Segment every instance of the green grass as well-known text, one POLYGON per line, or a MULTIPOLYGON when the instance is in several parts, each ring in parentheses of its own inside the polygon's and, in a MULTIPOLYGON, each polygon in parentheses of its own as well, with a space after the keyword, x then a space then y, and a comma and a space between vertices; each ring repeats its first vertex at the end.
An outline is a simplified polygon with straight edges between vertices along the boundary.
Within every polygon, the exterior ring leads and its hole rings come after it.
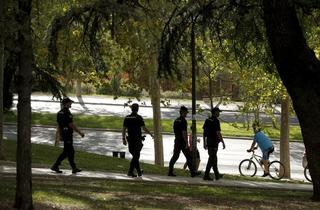
MULTIPOLYGON (((35 209, 214 209, 299 209, 318 209, 318 204, 309 200, 311 192, 302 192, 275 190, 249 189, 230 187, 207 186, 201 185, 202 186, 180 184, 156 183, 152 182, 103 180, 104 179, 61 177, 33 177, 33 197, 35 209)), ((14 176, 10 177, 0 175, 0 209, 8 209, 13 203, 15 192, 15 181, 14 176)))
MULTIPOLYGON (((74 116, 74 120, 78 127, 91 128, 97 128, 108 129, 121 130, 123 123, 123 118, 114 116, 106 116, 88 115, 80 114, 74 116)), ((249 130, 240 123, 234 124, 221 122, 221 127, 223 136, 232 137, 249 137, 253 136, 252 128, 249 130)), ((48 113, 37 113, 33 112, 32 115, 32 124, 37 125, 47 125, 56 126, 56 114, 48 113)), ((274 128, 270 125, 267 125, 264 129, 264 131, 270 138, 275 139, 280 139, 280 130, 274 128)), ((290 139, 295 140, 301 140, 302 138, 300 126, 292 125, 290 128, 290 139)), ((173 120, 163 119, 162 122, 163 132, 173 133, 172 126, 173 120)), ((4 116, 4 122, 16 123, 16 112, 7 112, 4 116)), ((201 135, 203 123, 203 121, 197 121, 197 127, 198 135, 201 135)), ((152 119, 145 119, 146 126, 151 130, 153 122, 152 119)))

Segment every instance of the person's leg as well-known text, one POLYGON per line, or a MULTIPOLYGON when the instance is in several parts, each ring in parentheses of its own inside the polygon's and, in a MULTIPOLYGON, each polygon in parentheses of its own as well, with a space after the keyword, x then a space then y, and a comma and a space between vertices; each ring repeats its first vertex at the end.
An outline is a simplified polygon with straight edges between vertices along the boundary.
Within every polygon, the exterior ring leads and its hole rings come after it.
POLYGON ((200 161, 200 155, 198 149, 196 152, 196 163, 195 170, 198 171, 200 163, 201 159, 200 161))
POLYGON ((191 152, 190 151, 190 150, 185 148, 183 149, 182 150, 182 151, 184 155, 186 158, 187 164, 190 171, 192 177, 196 175, 196 172, 193 165, 191 152))
POLYGON ((216 181, 217 179, 218 181, 221 177, 222 179, 222 177, 218 170, 217 161, 217 155, 218 147, 213 147, 211 148, 212 152, 211 151, 212 155, 212 167, 215 174, 216 181))
POLYGON ((208 151, 208 159, 205 172, 203 179, 206 180, 212 180, 212 178, 210 176, 210 171, 213 165, 213 157, 212 150, 209 146, 208 151))
POLYGON ((268 174, 269 176, 269 155, 271 150, 269 149, 262 152, 263 153, 262 156, 262 161, 264 169, 264 172, 263 177, 267 176, 268 174))
POLYGON ((55 163, 54 166, 59 167, 62 161, 66 158, 67 158, 67 153, 65 149, 64 149, 62 153, 60 154, 55 163))
POLYGON ((74 148, 72 143, 69 143, 67 146, 67 155, 69 163, 72 169, 72 173, 74 174, 82 171, 81 169, 77 168, 74 160, 75 152, 74 148))
POLYGON ((142 174, 139 161, 140 157, 140 155, 143 145, 144 144, 140 143, 136 146, 135 151, 135 155, 133 156, 136 156, 132 159, 134 159, 134 167, 135 167, 139 177, 140 176, 142 175, 142 174))
POLYGON ((186 161, 183 167, 183 170, 186 170, 187 166, 187 162, 186 161))
POLYGON ((175 176, 174 172, 173 174, 173 169, 174 165, 178 159, 180 155, 180 151, 181 151, 180 145, 179 145, 175 143, 174 146, 173 156, 172 157, 169 163, 169 169, 168 176, 175 176))
POLYGON ((51 170, 58 172, 56 173, 60 173, 63 171, 60 171, 59 167, 62 161, 66 158, 68 153, 67 152, 66 144, 64 142, 64 147, 62 153, 60 154, 55 162, 51 168, 51 170))
POLYGON ((74 161, 74 148, 72 144, 73 143, 66 143, 65 146, 66 151, 69 163, 72 169, 75 169, 76 167, 76 165, 74 161))
POLYGON ((132 155, 132 159, 131 159, 129 168, 128 172, 128 176, 136 177, 136 176, 133 172, 133 171, 135 167, 135 163, 134 160, 135 162, 134 156, 135 158, 135 148, 133 144, 131 143, 128 144, 130 154, 132 155))
POLYGON ((268 174, 269 172, 268 162, 270 161, 267 160, 262 160, 263 165, 264 169, 264 173, 268 174))

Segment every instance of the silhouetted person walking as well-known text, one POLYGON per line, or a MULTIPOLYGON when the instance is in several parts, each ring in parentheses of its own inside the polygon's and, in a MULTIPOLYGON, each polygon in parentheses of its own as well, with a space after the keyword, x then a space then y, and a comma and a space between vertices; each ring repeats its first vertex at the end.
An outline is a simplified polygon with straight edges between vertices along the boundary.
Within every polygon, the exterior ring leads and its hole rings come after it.
POLYGON ((55 171, 57 173, 62 173, 62 172, 59 168, 60 165, 62 161, 66 158, 68 158, 69 163, 72 168, 72 173, 76 173, 82 171, 82 170, 77 168, 75 163, 74 160, 75 151, 73 145, 73 131, 75 131, 80 134, 81 137, 84 137, 84 133, 81 132, 73 122, 73 116, 70 111, 71 105, 74 101, 73 101, 69 98, 64 98, 62 101, 63 108, 57 113, 57 120, 59 128, 60 139, 64 142, 64 146, 63 151, 59 156, 54 164, 51 168, 51 170, 55 171))
POLYGON ((198 175, 202 173, 200 172, 195 171, 192 162, 192 156, 188 147, 187 126, 186 115, 187 117, 188 110, 185 106, 181 106, 180 109, 180 115, 174 122, 173 128, 175 136, 174 148, 173 155, 169 163, 169 169, 168 176, 176 176, 173 172, 174 165, 178 159, 180 155, 181 150, 186 158, 187 164, 191 174, 191 178, 198 175))
POLYGON ((207 119, 206 120, 203 126, 203 140, 204 149, 209 151, 208 152, 208 156, 209 154, 208 161, 206 167, 205 173, 203 179, 206 180, 212 180, 214 179, 210 177, 210 171, 212 167, 214 169, 213 170, 215 174, 215 180, 219 180, 223 175, 219 173, 217 163, 217 156, 218 146, 221 141, 223 145, 223 149, 225 149, 225 144, 222 137, 221 133, 220 122, 218 118, 220 114, 221 110, 217 107, 216 107, 211 110, 212 114, 212 116, 207 119))
POLYGON ((129 152, 131 153, 132 157, 127 175, 133 177, 137 177, 137 175, 133 173, 135 168, 139 176, 143 175, 142 174, 142 171, 140 167, 139 161, 140 157, 140 153, 143 146, 143 142, 142 144, 143 139, 142 135, 141 128, 153 138, 152 134, 145 126, 144 120, 143 120, 142 116, 138 115, 139 105, 135 103, 131 105, 131 107, 132 113, 129 115, 125 117, 123 124, 123 129, 122 134, 123 144, 126 145, 128 144, 129 152), (125 135, 128 133, 128 136, 125 135))

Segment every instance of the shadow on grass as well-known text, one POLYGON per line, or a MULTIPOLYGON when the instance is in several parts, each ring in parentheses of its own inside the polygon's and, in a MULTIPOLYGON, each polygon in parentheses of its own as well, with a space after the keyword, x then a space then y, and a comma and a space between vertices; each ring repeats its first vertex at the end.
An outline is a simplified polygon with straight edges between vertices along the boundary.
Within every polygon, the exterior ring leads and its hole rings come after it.
MULTIPOLYGON (((111 182, 105 182, 101 181, 97 182, 91 181, 88 183, 80 183, 72 181, 72 183, 67 183, 71 180, 63 180, 63 183, 55 182, 55 183, 51 180, 49 184, 47 179, 46 183, 40 182, 42 183, 37 182, 34 192, 44 198, 46 197, 51 198, 49 202, 51 206, 53 205, 64 206, 66 205, 72 207, 88 209, 133 209, 137 208, 158 209, 170 209, 174 204, 170 202, 165 202, 162 196, 157 197, 147 192, 137 190, 140 186, 135 184, 131 185, 131 183, 124 183, 113 182, 113 184, 107 184, 111 182), (129 190, 131 186, 133 190, 129 190)), ((177 203, 175 200, 174 205, 178 209, 182 209, 184 205, 177 203)), ((43 199, 40 199, 39 202, 43 202, 43 199)))

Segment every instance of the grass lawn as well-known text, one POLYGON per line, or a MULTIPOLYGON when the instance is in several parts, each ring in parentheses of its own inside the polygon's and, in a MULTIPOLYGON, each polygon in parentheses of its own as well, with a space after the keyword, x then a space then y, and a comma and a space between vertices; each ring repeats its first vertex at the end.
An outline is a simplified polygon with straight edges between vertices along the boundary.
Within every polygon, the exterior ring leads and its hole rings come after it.
MULTIPOLYGON (((302 192, 277 190, 249 189, 230 187, 204 186, 200 186, 180 184, 170 184, 152 183, 136 181, 121 181, 97 179, 62 177, 33 177, 33 197, 35 209, 139 209, 296 209, 319 209, 319 203, 309 201, 310 193, 302 192)), ((11 209, 13 203, 15 192, 15 176, 0 176, 0 209, 11 209)))
MULTIPOLYGON (((319 203, 310 202, 311 192, 305 192, 238 188, 234 187, 202 186, 179 184, 153 183, 137 181, 120 181, 69 176, 33 176, 33 197, 35 209, 129 209, 291 209, 319 209, 319 203)), ((76 161, 80 167, 86 170, 108 171, 126 173, 129 164, 128 160, 110 157, 78 151, 76 153, 76 161)), ((34 166, 48 167, 53 163, 60 152, 61 148, 45 145, 32 144, 32 162, 34 166)), ((10 175, 0 174, 0 209, 12 209, 15 193, 15 175, 10 175)), ((5 156, 8 161, 15 161, 16 145, 16 141, 6 140, 3 143, 5 156)), ((143 163, 142 166, 147 174, 167 174, 167 168, 143 163)), ((259 178, 246 178, 238 176, 227 175, 224 179, 259 180, 263 180, 259 178)), ((180 176, 190 176, 187 172, 178 169, 174 171, 180 176)), ((68 162, 64 160, 62 168, 69 168, 68 162)))
MULTIPOLYGON (((114 116, 106 116, 86 115, 83 114, 79 115, 74 115, 74 120, 79 127, 91 128, 95 128, 112 129, 118 130, 122 129, 123 122, 123 118, 114 116)), ((247 130, 241 123, 235 124, 221 122, 222 135, 230 137, 250 137, 254 135, 252 129, 247 130)), ((37 125, 56 125, 56 114, 48 113, 32 113, 32 124, 37 125)), ((280 139, 280 130, 274 128, 270 125, 267 125, 264 129, 264 131, 270 138, 275 139, 280 139)), ((290 126, 290 139, 297 140, 301 140, 302 138, 300 126, 290 126)), ((168 132, 173 133, 172 128, 173 120, 164 119, 162 120, 163 132, 168 132)), ((8 122, 15 123, 17 117, 15 112, 7 112, 4 116, 4 122, 8 122)), ((197 121, 197 130, 200 136, 202 131, 203 121, 197 121)), ((152 130, 152 119, 145 119, 146 126, 152 130)), ((190 126, 192 124, 189 122, 190 126)))

